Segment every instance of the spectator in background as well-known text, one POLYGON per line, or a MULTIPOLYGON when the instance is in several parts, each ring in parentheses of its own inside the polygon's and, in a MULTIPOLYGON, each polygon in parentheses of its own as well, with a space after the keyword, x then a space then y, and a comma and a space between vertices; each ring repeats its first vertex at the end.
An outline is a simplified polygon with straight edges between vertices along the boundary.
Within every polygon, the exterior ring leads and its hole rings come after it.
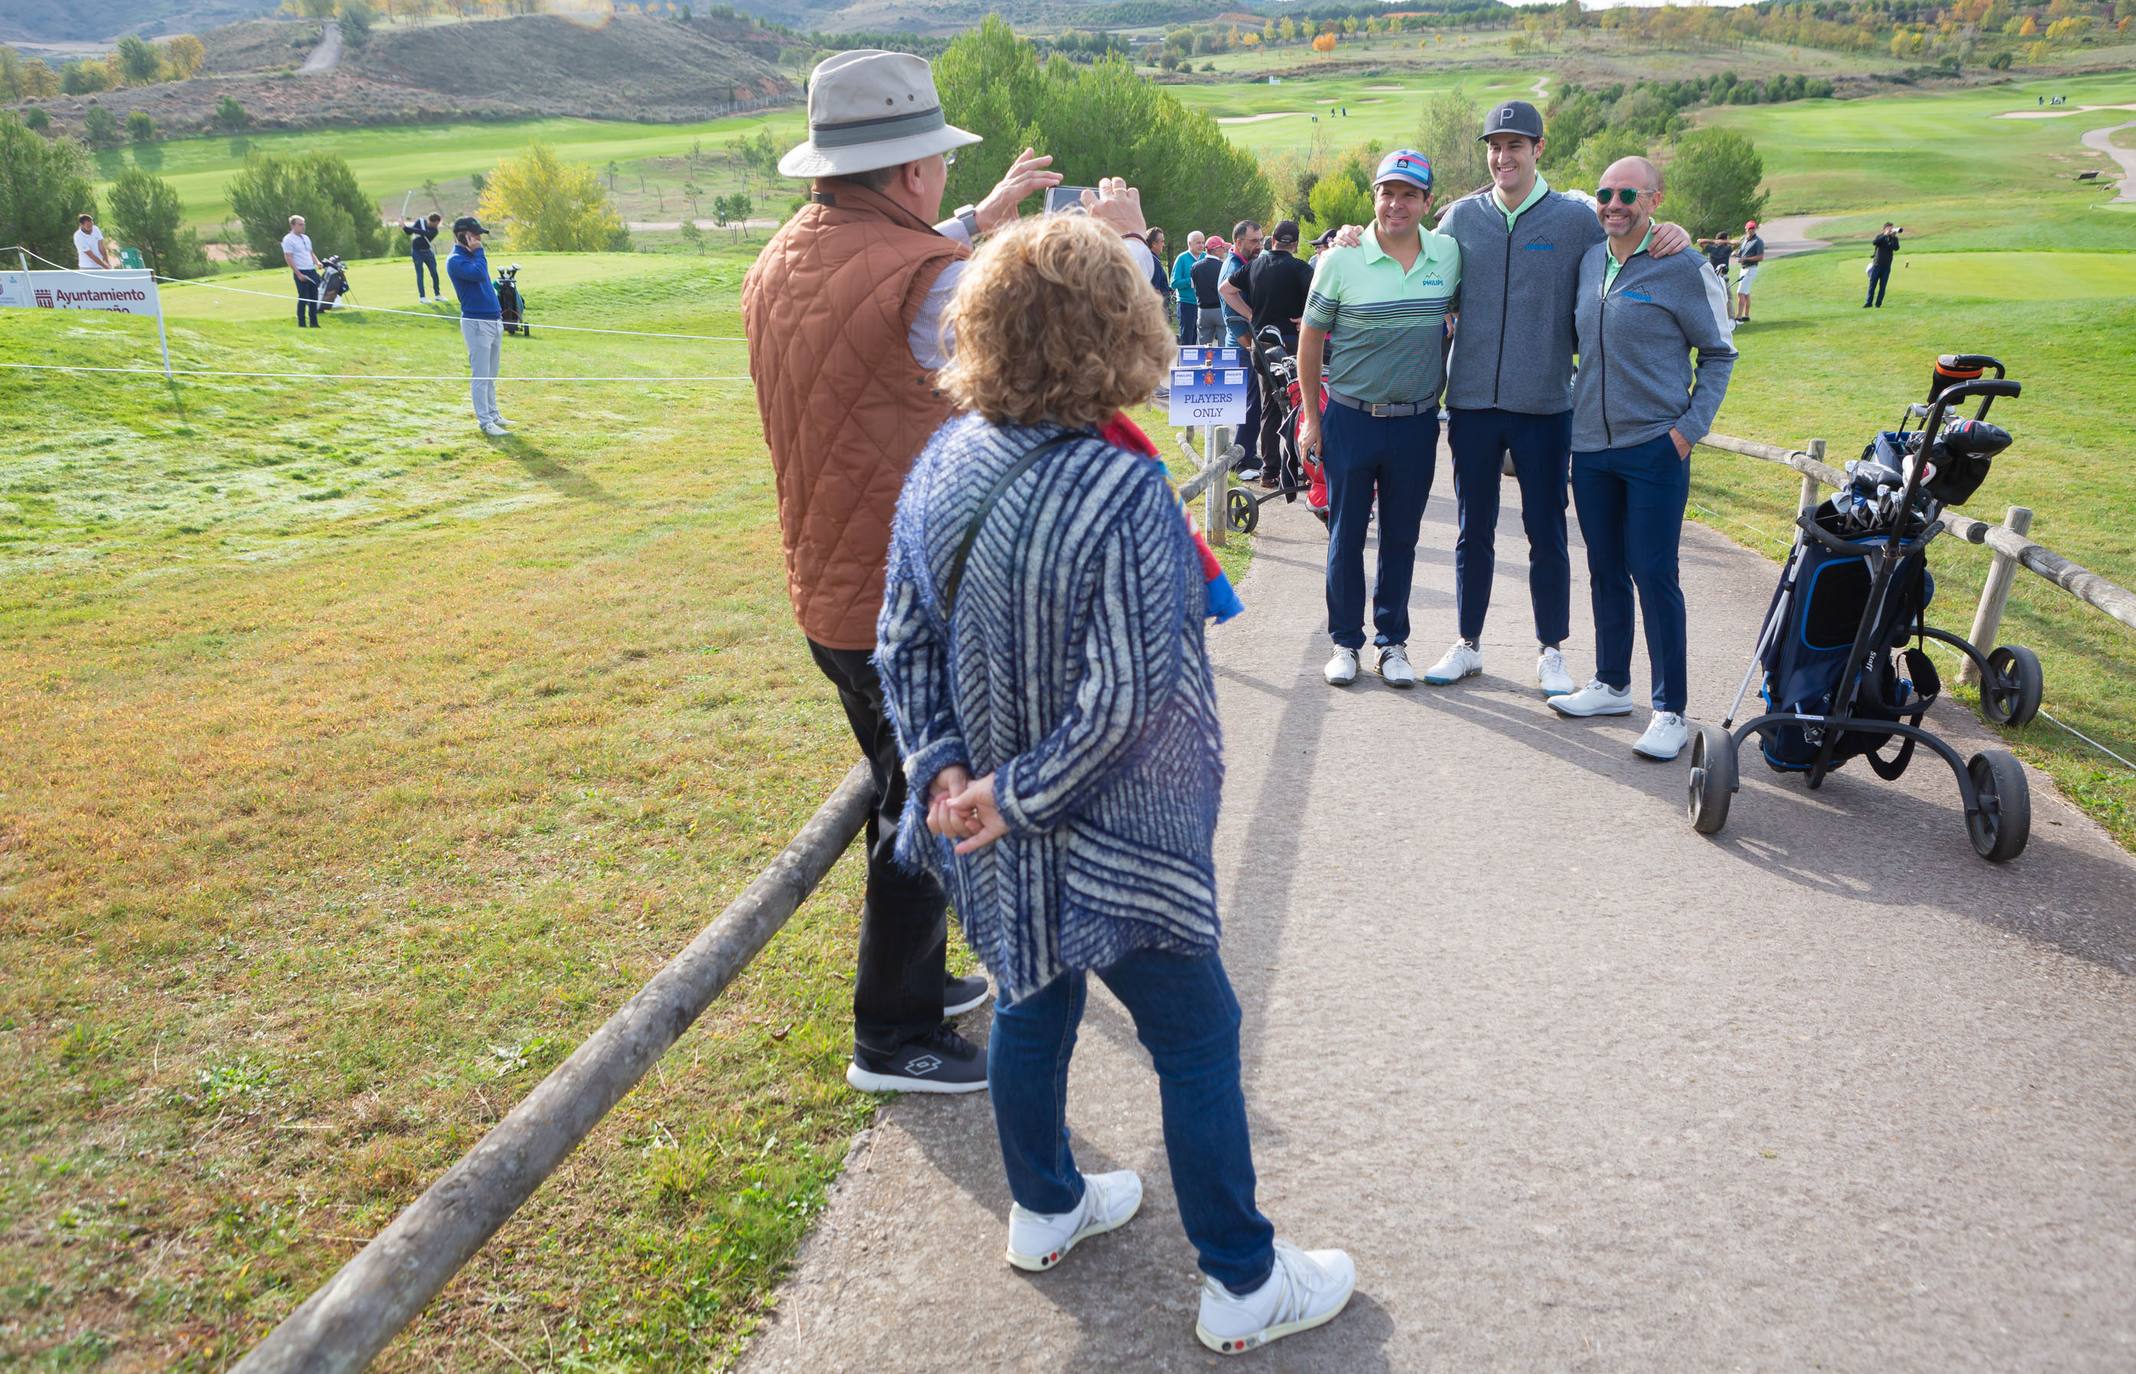
POLYGON ((318 298, 320 282, 319 263, 310 239, 305 233, 305 219, 300 215, 292 215, 289 220, 289 231, 281 242, 284 258, 295 279, 298 297, 297 316, 299 327, 318 327, 318 298))
POLYGON ((1222 273, 1229 259, 1230 247, 1220 236, 1209 236, 1205 242, 1205 255, 1190 269, 1190 279, 1197 302, 1198 345, 1218 348, 1225 343, 1224 317, 1218 292, 1222 273))
POLYGON ((95 223, 93 214, 83 213, 78 216, 78 227, 74 235, 74 244, 77 250, 77 269, 82 270, 111 270, 112 264, 104 246, 104 236, 95 223))
MULTIPOLYGON (((1251 265, 1260 254, 1264 229, 1255 221, 1246 218, 1235 224, 1231 250, 1219 275, 1218 294, 1223 310, 1226 344, 1246 350, 1251 350, 1251 306, 1245 296, 1251 265)), ((1248 461, 1245 441, 1259 434, 1263 400, 1258 367, 1247 366, 1248 397, 1244 420, 1232 445, 1231 459, 1243 465, 1248 461)), ((1250 361, 1250 352, 1242 355, 1250 361)))
POLYGON ((1699 247, 1704 250, 1707 261, 1720 280, 1725 291, 1729 284, 1729 271, 1730 261, 1736 249, 1736 243, 1724 231, 1716 237, 1696 240, 1699 247))
POLYGON ((1748 322, 1750 318, 1752 288, 1765 254, 1765 242, 1757 232, 1758 224, 1754 219, 1745 223, 1746 236, 1738 243, 1737 256, 1739 270, 1733 314, 1734 322, 1748 322))
POLYGON ((1178 342, 1185 347, 1197 343, 1199 302, 1191 277, 1192 270, 1206 255, 1206 236, 1199 229, 1188 232, 1185 249, 1171 265, 1171 279, 1178 312, 1178 342))
POLYGON ((1151 280, 1165 308, 1168 325, 1176 330, 1175 302, 1167 262, 1168 240, 1162 228, 1151 227, 1145 236, 1145 243, 1153 257, 1151 280))
POLYGON ((1872 258, 1868 274, 1868 289, 1863 308, 1881 308, 1895 254, 1900 246, 1899 236, 1906 231, 1901 227, 1896 227, 1890 222, 1885 222, 1880 232, 1872 241, 1872 258))
MULTIPOLYGON (((1241 1010, 1222 965, 1213 839, 1221 797, 1221 739, 1204 632, 1204 575, 1194 541, 1161 466, 1098 435, 1122 407, 1142 402, 1166 370, 1171 342, 1157 307, 1136 288, 1149 267, 1102 209, 1020 225, 980 251, 950 311, 959 347, 940 384, 956 410, 916 459, 898 502, 875 656, 912 787, 898 855, 944 876, 968 937, 1001 984, 986 1068, 1009 1195, 1007 1262, 1032 1273, 1055 1268, 1081 1240, 1123 1226, 1138 1212, 1144 1188, 1134 1171, 1081 1172, 1066 1125, 1070 1059, 1094 974, 1126 1008, 1158 1076, 1163 1138, 1179 1216, 1203 1271, 1195 1336, 1211 1350, 1236 1354, 1333 1319, 1353 1294, 1356 1268, 1342 1251, 1304 1252, 1279 1239, 1258 1206, 1240 1049, 1241 1010)), ((1126 210, 1133 190, 1101 182, 1104 198, 1126 210)))
POLYGON ((429 294, 442 300, 433 241, 441 229, 442 215, 434 212, 429 217, 400 225, 403 234, 409 237, 419 301, 426 299, 424 277, 426 266, 429 274, 429 294))
POLYGON ((447 263, 447 273, 454 283, 461 311, 461 327, 470 363, 472 408, 483 434, 498 438, 510 431, 497 406, 497 380, 501 367, 501 342, 503 335, 500 305, 487 264, 483 238, 488 231, 472 215, 456 219, 453 228, 455 248, 447 263))
MULTIPOLYGON (((1295 357, 1300 326, 1313 280, 1313 269, 1296 256, 1299 233, 1296 221, 1284 220, 1275 225, 1266 249, 1257 258, 1248 273, 1246 296, 1251 309, 1250 328, 1258 349, 1251 357, 1264 395, 1272 395, 1273 379, 1267 374, 1258 345, 1263 329, 1272 326, 1278 331, 1285 351, 1295 357)), ((1239 477, 1251 481, 1256 467, 1263 485, 1274 487, 1280 477, 1280 406, 1264 402, 1259 430, 1246 432, 1254 446, 1239 477)))

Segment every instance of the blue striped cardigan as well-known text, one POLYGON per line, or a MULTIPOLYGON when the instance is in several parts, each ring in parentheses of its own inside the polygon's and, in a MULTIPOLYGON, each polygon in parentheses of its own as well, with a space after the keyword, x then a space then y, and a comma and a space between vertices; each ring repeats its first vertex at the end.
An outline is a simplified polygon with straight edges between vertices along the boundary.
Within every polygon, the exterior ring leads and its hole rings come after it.
POLYGON ((944 876, 968 941, 995 977, 1002 999, 1013 1004, 1070 971, 1103 968, 1137 948, 1212 954, 1220 937, 1211 849, 1222 783, 1221 741, 1204 638, 1204 576, 1177 501, 1159 464, 1092 438, 1050 451, 1005 491, 982 528, 964 572, 953 622, 945 622, 940 594, 957 546, 984 496, 1028 448, 1061 432, 1058 428, 999 428, 976 416, 958 416, 937 431, 909 474, 893 524, 876 660, 911 786, 897 851, 902 863, 944 876), (1010 833, 986 849, 960 859, 925 827, 928 787, 952 763, 996 777, 996 800, 1010 833))

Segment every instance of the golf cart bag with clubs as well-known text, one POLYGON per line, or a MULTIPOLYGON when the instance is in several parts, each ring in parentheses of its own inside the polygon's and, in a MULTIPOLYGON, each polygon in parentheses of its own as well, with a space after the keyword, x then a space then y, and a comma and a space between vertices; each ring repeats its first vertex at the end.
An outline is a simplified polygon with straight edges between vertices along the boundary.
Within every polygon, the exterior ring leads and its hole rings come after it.
POLYGON ((320 264, 320 279, 318 287, 318 304, 321 311, 331 310, 339 300, 352 294, 343 257, 337 255, 324 258, 320 264))
MULTIPOLYGON (((1279 498, 1294 503, 1300 494, 1309 494, 1309 480, 1298 432, 1301 395, 1296 362, 1277 327, 1269 324, 1258 333, 1255 360, 1269 416, 1263 420, 1264 429, 1274 428, 1275 451, 1256 455, 1261 462, 1275 464, 1275 482, 1258 493, 1241 486, 1229 489, 1226 498, 1226 519, 1231 530, 1249 534, 1257 527, 1260 504, 1279 498)), ((1312 507, 1325 523, 1325 483, 1318 506, 1312 507)), ((1243 442, 1259 446, 1261 435, 1242 436, 1243 442)))
POLYGON ((1924 648, 1930 639, 1962 651, 1980 671, 1982 713, 1991 723, 2022 726, 2038 712, 2042 690, 2041 666, 2031 650, 2005 645, 1986 655, 1966 640, 1925 623, 1935 585, 1926 565, 1926 547, 1942 533, 1941 512, 1975 494, 2011 435, 1985 420, 1993 399, 2021 394, 1998 361, 1983 355, 1945 355, 1935 364, 1928 401, 1910 406, 1898 429, 1879 433, 1847 469, 1848 482, 1815 510, 1799 516, 1797 538, 1768 611, 1754 657, 1727 720, 1702 727, 1692 741, 1689 801, 1693 826, 1706 835, 1721 831, 1738 784, 1738 746, 1755 733, 1766 763, 1778 772, 1802 774, 1811 790, 1852 757, 1865 756, 1878 778, 1896 781, 1921 746, 1940 756, 1956 774, 1972 845, 1980 856, 1999 863, 2020 854, 2029 836, 2029 794, 2023 768, 2005 749, 1987 749, 1967 759, 1921 723, 1940 691, 1940 676, 1924 648), (1765 712, 1737 727, 1734 716, 1760 670, 1765 712), (1955 417, 1953 407, 1972 397, 1982 398, 1973 418, 1955 417))
POLYGON ((515 263, 499 270, 494 285, 500 308, 504 333, 531 337, 531 329, 525 322, 526 300, 515 282, 521 267, 515 263))

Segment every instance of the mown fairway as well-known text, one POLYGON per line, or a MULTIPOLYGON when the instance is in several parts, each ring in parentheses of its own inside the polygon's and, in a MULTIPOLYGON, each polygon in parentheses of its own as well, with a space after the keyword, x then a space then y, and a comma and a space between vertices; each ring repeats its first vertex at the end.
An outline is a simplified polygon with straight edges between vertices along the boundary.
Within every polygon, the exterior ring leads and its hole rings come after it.
MULTIPOLYGON (((603 168, 613 160, 630 171, 616 183, 628 219, 655 207, 636 203, 637 172, 647 170, 653 182, 666 185, 669 218, 688 210, 676 192, 685 179, 679 167, 647 166, 658 159, 679 159, 698 143, 716 160, 724 143, 768 129, 782 148, 798 139, 804 119, 798 107, 695 124, 642 124, 559 118, 492 123, 416 125, 317 131, 265 132, 240 136, 187 139, 98 153, 97 173, 107 181, 136 165, 169 181, 180 194, 189 222, 204 232, 214 230, 231 215, 226 186, 250 153, 288 157, 317 151, 347 159, 361 187, 393 213, 413 189, 410 214, 432 208, 422 184, 434 179, 447 194, 442 211, 449 216, 474 204, 468 179, 539 141, 553 148, 562 159, 603 168)), ((734 188, 707 171, 702 180, 707 196, 734 188)))

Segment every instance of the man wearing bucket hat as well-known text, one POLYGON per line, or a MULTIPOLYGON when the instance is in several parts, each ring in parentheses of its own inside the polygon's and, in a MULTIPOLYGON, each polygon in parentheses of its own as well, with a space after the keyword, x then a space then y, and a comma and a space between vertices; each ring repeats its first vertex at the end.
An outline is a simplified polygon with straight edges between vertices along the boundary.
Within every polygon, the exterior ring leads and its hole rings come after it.
POLYGON ((1366 526, 1377 494, 1380 523, 1378 566, 1373 598, 1378 670, 1390 687, 1411 687, 1416 679, 1407 657, 1408 601, 1418 537, 1435 467, 1445 321, 1463 273, 1461 249, 1452 237, 1424 228, 1433 197, 1430 159, 1406 148, 1386 155, 1374 177, 1374 222, 1357 251, 1323 253, 1317 259, 1299 338, 1299 376, 1302 400, 1301 448, 1319 452, 1329 483, 1330 535, 1326 565, 1327 626, 1335 647, 1323 673, 1329 685, 1348 685, 1358 676, 1365 601, 1363 554, 1366 526), (1324 415, 1318 402, 1325 368, 1327 403, 1324 415))
MULTIPOLYGON (((847 1081, 862 1091, 973 1092, 986 1087, 984 1057, 944 1020, 984 1002, 986 983, 946 975, 946 896, 934 878, 903 870, 894 858, 906 793, 903 767, 872 657, 883 594, 891 517, 910 465, 951 408, 933 382, 953 347, 941 324, 975 236, 1016 220, 1023 200, 1062 181, 1047 159, 1025 148, 986 199, 937 224, 951 161, 980 138, 947 123, 927 62, 909 54, 864 50, 836 54, 814 69, 808 95, 809 139, 780 160, 782 174, 812 181, 808 202, 770 241, 748 274, 741 297, 751 370, 775 475, 790 598, 816 664, 832 682, 874 777, 855 993, 855 1041, 847 1081)), ((1145 276, 1154 269, 1136 193, 1108 178, 1084 209, 1122 235, 1145 276)), ((955 765, 937 775, 934 790, 959 793, 971 780, 955 765)))

